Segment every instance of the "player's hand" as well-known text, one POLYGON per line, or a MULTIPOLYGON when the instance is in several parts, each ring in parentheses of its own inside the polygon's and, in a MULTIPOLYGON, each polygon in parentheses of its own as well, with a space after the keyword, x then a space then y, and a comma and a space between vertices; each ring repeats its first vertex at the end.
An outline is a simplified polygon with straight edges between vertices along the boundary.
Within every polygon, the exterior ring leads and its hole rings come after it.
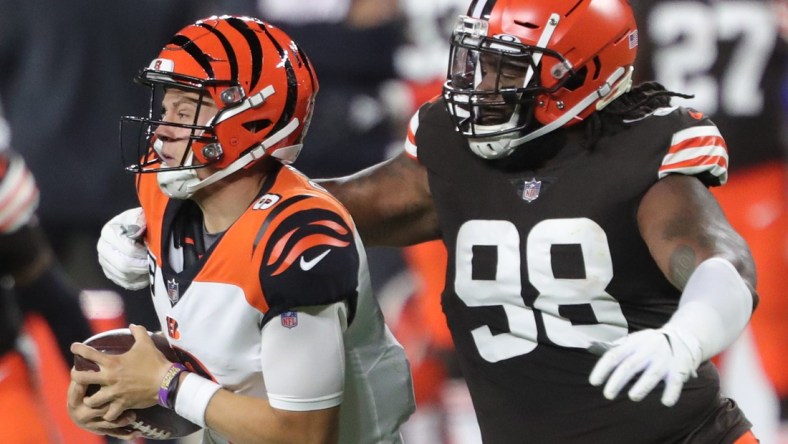
POLYGON ((675 405, 679 398, 683 385, 691 375, 695 377, 697 365, 684 341, 689 338, 682 338, 678 331, 665 327, 661 329, 650 329, 636 332, 614 342, 611 348, 604 353, 590 374, 589 382, 596 387, 606 382, 603 393, 606 398, 612 401, 630 381, 636 381, 627 393, 632 401, 641 401, 663 380, 666 384, 661 399, 662 404, 669 407, 675 405))
POLYGON ((73 422, 79 427, 96 434, 103 435, 109 435, 117 438, 130 440, 139 436, 140 432, 135 432, 130 434, 122 433, 121 428, 132 424, 136 418, 132 411, 125 412, 113 421, 108 421, 103 418, 107 410, 108 406, 101 406, 97 408, 92 408, 86 405, 84 401, 86 395, 87 385, 80 384, 72 380, 69 385, 67 395, 67 407, 69 415, 73 422))
POLYGON ((147 249, 142 240, 146 229, 146 222, 141 208, 137 207, 126 211, 116 216, 104 225, 97 245, 98 259, 106 277, 123 288, 130 290, 140 290, 150 285, 147 249))
POLYGON ((71 344, 71 352, 99 365, 99 371, 78 371, 72 368, 71 375, 72 382, 83 385, 97 384, 102 387, 95 393, 83 399, 84 406, 96 410, 104 409, 102 418, 107 421, 114 421, 121 417, 127 409, 143 409, 157 404, 160 383, 171 364, 157 348, 146 329, 141 326, 131 325, 130 329, 135 339, 133 346, 125 353, 116 355, 103 353, 87 345, 80 343, 71 344))

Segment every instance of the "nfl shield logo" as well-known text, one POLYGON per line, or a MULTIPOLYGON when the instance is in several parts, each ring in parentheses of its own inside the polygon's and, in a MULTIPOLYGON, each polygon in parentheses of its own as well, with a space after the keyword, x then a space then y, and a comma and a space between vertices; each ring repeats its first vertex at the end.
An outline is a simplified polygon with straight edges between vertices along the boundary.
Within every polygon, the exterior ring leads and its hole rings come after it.
POLYGON ((524 182, 523 190, 521 196, 526 202, 531 202, 538 198, 540 192, 542 181, 537 181, 534 177, 534 179, 524 182))
POLYGON ((293 311, 285 311, 280 316, 282 326, 291 329, 297 326, 298 324, 297 312, 293 311))
POLYGON ((177 283, 174 278, 167 281, 167 292, 171 305, 175 305, 179 299, 179 286, 178 281, 177 283))

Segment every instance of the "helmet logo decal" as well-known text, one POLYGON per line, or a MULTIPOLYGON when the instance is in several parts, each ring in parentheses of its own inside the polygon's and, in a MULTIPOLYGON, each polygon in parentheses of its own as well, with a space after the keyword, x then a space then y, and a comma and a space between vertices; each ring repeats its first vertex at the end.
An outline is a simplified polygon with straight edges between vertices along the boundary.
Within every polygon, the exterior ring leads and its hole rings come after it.
POLYGON ((632 31, 631 31, 628 36, 629 49, 632 49, 638 46, 638 30, 636 29, 632 31))
POLYGON ((152 61, 148 68, 156 71, 174 72, 174 61, 167 59, 157 58, 152 61))

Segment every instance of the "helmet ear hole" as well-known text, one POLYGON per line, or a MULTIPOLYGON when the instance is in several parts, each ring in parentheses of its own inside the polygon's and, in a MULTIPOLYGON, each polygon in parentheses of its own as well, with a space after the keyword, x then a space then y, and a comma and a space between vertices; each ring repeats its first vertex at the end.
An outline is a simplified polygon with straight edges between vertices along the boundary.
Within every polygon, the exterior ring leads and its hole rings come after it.
POLYGON ((582 68, 569 77, 565 83, 563 84, 563 88, 568 90, 573 91, 581 87, 585 82, 588 74, 588 70, 587 66, 583 66, 582 68))
POLYGON ((271 126, 272 122, 270 119, 261 119, 263 120, 258 120, 246 122, 241 125, 247 130, 251 132, 256 133, 265 129, 271 126))

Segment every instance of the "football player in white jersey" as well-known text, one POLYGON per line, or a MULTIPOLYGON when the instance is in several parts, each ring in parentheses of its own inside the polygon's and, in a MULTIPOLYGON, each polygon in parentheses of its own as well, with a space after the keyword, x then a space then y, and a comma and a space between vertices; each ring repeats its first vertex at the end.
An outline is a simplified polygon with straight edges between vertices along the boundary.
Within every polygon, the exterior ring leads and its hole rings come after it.
POLYGON ((204 442, 400 443, 399 427, 415 409, 408 363, 402 350, 385 325, 371 290, 364 249, 350 215, 330 194, 287 165, 297 157, 311 116, 318 83, 307 56, 284 32, 264 22, 246 17, 221 16, 203 19, 179 31, 138 78, 152 90, 151 112, 146 118, 123 118, 122 139, 130 125, 142 128, 132 132, 142 148, 130 169, 138 174, 137 189, 141 207, 124 212, 105 225, 98 247, 99 259, 108 277, 125 288, 149 287, 164 334, 180 358, 178 363, 168 362, 154 347, 143 327, 130 327, 137 341, 129 353, 107 356, 83 344, 74 344, 72 351, 99 364, 99 372, 73 372, 69 395, 69 411, 75 423, 93 432, 129 438, 117 429, 135 420, 127 410, 160 404, 205 428, 204 442), (99 392, 85 397, 88 384, 101 384, 99 392))

